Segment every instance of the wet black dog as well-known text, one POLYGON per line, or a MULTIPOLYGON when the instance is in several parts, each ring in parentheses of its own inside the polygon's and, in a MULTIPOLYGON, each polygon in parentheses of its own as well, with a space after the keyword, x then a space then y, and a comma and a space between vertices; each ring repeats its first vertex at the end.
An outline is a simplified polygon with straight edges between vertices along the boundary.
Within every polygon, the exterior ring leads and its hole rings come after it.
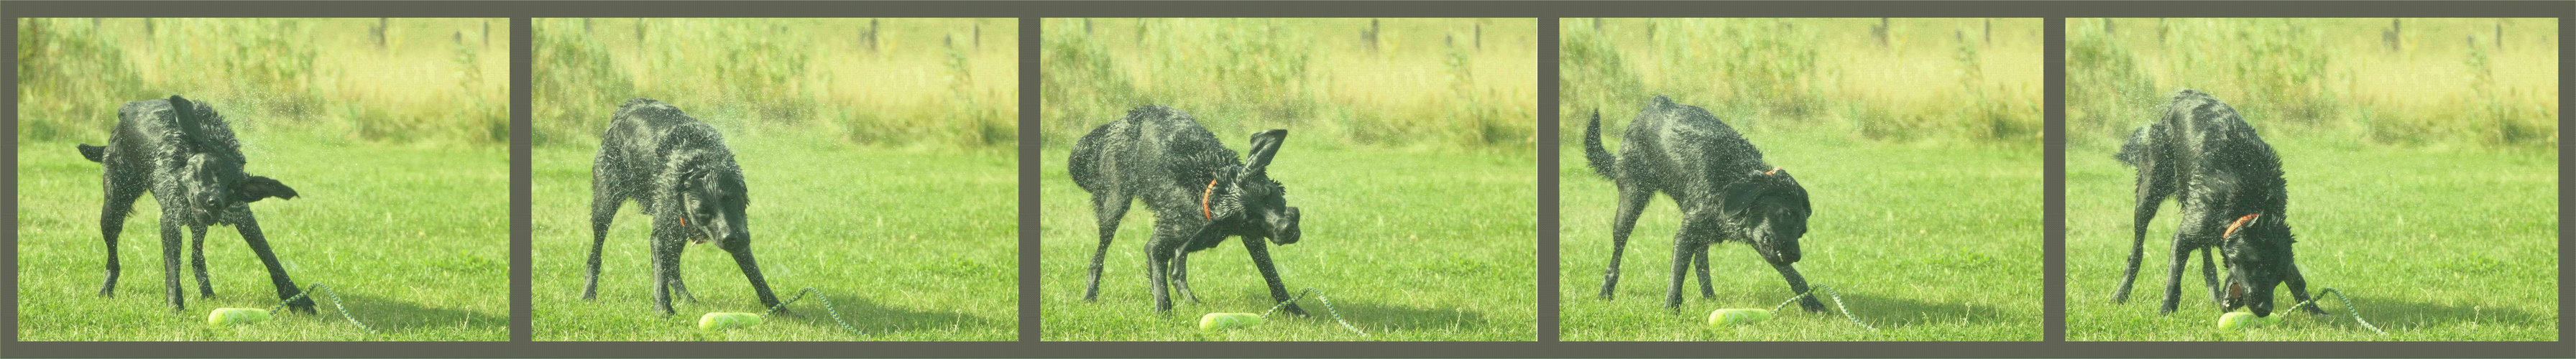
MULTIPOLYGON (((1222 244, 1227 237, 1239 237, 1268 285, 1274 301, 1289 301, 1289 293, 1272 264, 1264 238, 1282 246, 1299 241, 1299 209, 1285 205, 1283 186, 1266 176, 1266 168, 1280 147, 1287 130, 1275 129, 1253 134, 1247 164, 1187 114, 1161 105, 1132 109, 1123 120, 1102 125, 1076 142, 1069 159, 1069 175, 1084 190, 1092 194, 1097 217, 1100 243, 1090 263, 1086 302, 1097 298, 1103 261, 1120 221, 1133 200, 1141 200, 1155 213, 1155 232, 1147 247, 1150 280, 1157 311, 1168 311, 1173 306, 1167 285, 1196 300, 1187 283, 1187 254, 1222 244)), ((1291 303, 1284 310, 1304 316, 1302 309, 1291 303)))
MULTIPOLYGON (((187 228, 193 235, 192 264, 202 297, 215 297, 204 258, 204 242, 209 225, 232 225, 265 265, 281 299, 292 298, 301 293, 271 249, 247 204, 267 198, 293 199, 299 194, 278 180, 244 173, 247 162, 229 125, 213 107, 174 95, 167 99, 130 102, 119 109, 119 120, 107 146, 77 145, 77 149, 86 159, 103 164, 105 202, 100 222, 107 250, 106 275, 99 296, 112 296, 121 270, 117 247, 121 229, 134 204, 147 190, 159 204, 165 275, 165 296, 174 311, 184 311, 185 303, 180 276, 180 228, 187 228)), ((296 311, 313 312, 313 300, 299 297, 288 305, 296 311)))
MULTIPOLYGON (((1736 240, 1750 244, 1787 282, 1794 292, 1807 293, 1809 286, 1793 266, 1801 257, 1799 244, 1811 212, 1806 191, 1787 171, 1764 162, 1761 153, 1730 127, 1702 108, 1676 104, 1664 96, 1656 96, 1629 126, 1621 154, 1615 158, 1600 140, 1600 115, 1596 112, 1585 130, 1586 160, 1596 173, 1616 182, 1619 193, 1618 211, 1614 221, 1613 250, 1599 297, 1612 300, 1620 274, 1620 259, 1639 215, 1658 191, 1672 198, 1684 214, 1684 224, 1676 235, 1666 306, 1677 310, 1682 300, 1686 276, 1695 265, 1703 297, 1715 297, 1707 257, 1711 244, 1736 240)), ((1810 295, 1800 303, 1809 311, 1824 311, 1822 303, 1810 295)))
POLYGON ((745 212, 750 198, 740 169, 718 130, 669 105, 655 100, 638 98, 621 105, 601 139, 601 148, 595 159, 592 210, 594 241, 590 251, 583 299, 595 299, 601 262, 601 249, 619 206, 632 198, 643 213, 654 218, 651 244, 655 302, 665 315, 676 313, 671 305, 673 295, 694 301, 681 280, 679 259, 686 244, 712 241, 731 254, 764 305, 774 307, 780 303, 766 283, 754 257, 745 212))
MULTIPOLYGON (((2141 263, 2147 226, 2164 200, 2173 196, 2182 207, 2181 225, 2173 240, 2171 263, 2160 313, 2173 313, 2180 300, 2180 282, 2192 251, 2201 251, 2202 272, 2213 299, 2227 310, 2248 306, 2258 317, 2271 314, 2274 288, 2286 281, 2295 299, 2304 303, 2309 298, 2292 249, 2294 241, 2286 216, 2286 186, 2278 156, 2231 107, 2202 92, 2185 89, 2176 93, 2158 121, 2134 132, 2115 158, 2138 169, 2133 245, 2123 278, 2113 295, 2114 303, 2127 300, 2141 263), (2228 273, 2223 289, 2209 255, 2213 248, 2224 257, 2228 273)), ((2309 305, 2310 314, 2325 314, 2322 310, 2309 305)))

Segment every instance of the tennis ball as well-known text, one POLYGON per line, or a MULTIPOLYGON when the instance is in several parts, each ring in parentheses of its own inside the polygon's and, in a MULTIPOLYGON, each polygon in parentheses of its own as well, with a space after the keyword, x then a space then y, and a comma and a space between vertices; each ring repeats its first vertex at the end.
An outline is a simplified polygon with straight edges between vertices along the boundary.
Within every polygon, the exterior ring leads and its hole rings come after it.
POLYGON ((2222 315, 2219 322, 2219 328, 2223 330, 2238 330, 2264 326, 2279 323, 2279 317, 2262 317, 2246 312, 2231 312, 2222 315))
POLYGON ((1762 309, 1728 308, 1730 309, 1719 309, 1711 313, 1708 320, 1711 327, 1753 324, 1770 319, 1774 313, 1770 310, 1762 309))
POLYGON ((762 323, 763 318, 760 314, 750 313, 711 312, 702 316, 698 325, 702 330, 721 330, 733 328, 754 326, 762 323))
POLYGON ((273 318, 268 310, 248 308, 218 308, 210 313, 208 320, 209 325, 216 327, 264 322, 273 318))
POLYGON ((1210 313, 1203 316, 1199 324, 1200 328, 1205 331, 1212 331, 1254 326, 1260 324, 1263 319, 1260 315, 1249 313, 1210 313))

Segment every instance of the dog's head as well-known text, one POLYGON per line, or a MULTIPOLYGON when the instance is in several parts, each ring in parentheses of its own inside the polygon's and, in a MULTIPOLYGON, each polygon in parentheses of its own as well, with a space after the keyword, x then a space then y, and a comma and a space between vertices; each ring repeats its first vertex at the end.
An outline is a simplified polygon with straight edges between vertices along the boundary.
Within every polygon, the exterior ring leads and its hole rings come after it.
POLYGON ((2258 316, 2268 316, 2274 308, 2273 299, 2276 287, 2287 278, 2295 262, 2291 245, 2295 242, 2284 215, 2256 213, 2239 217, 2226 227, 2219 247, 2228 267, 2223 300, 2228 311, 2247 307, 2258 316))
POLYGON ((1776 264, 1796 263, 1801 257, 1799 241, 1807 230, 1806 221, 1811 212, 1806 191, 1786 170, 1776 168, 1766 171, 1753 171, 1725 187, 1721 214, 1732 220, 1728 221, 1766 260, 1776 264))
POLYGON ((678 176, 675 189, 680 192, 682 203, 679 203, 684 225, 689 229, 689 238, 693 243, 702 244, 714 241, 726 247, 746 242, 750 238, 746 212, 749 200, 747 188, 740 170, 730 159, 711 154, 703 154, 683 167, 678 176))
POLYGON ((1212 220, 1239 216, 1245 235, 1260 236, 1280 245, 1293 244, 1300 240, 1299 209, 1285 204, 1285 186, 1268 177, 1266 169, 1279 150, 1288 131, 1282 129, 1271 129, 1251 136, 1251 147, 1243 167, 1222 172, 1231 172, 1231 176, 1221 173, 1208 189, 1212 210, 1208 215, 1212 220))
POLYGON ((198 223, 218 223, 237 207, 268 198, 292 199, 299 195, 293 189, 277 180, 245 173, 246 160, 234 143, 218 137, 229 137, 229 130, 200 128, 211 122, 218 122, 211 108, 202 108, 178 95, 168 99, 171 112, 182 132, 182 140, 176 144, 181 152, 180 188, 186 191, 184 210, 198 223))

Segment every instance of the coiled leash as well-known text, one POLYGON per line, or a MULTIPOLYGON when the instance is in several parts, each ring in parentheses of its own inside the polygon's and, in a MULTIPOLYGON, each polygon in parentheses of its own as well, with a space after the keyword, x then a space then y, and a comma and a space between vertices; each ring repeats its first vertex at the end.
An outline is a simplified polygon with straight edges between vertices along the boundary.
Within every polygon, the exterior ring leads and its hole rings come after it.
POLYGON ((829 300, 827 295, 822 294, 819 290, 813 287, 804 287, 795 296, 772 307, 761 315, 765 317, 783 311, 786 306, 804 298, 807 294, 811 294, 823 302, 825 311, 839 326, 857 336, 865 336, 864 333, 847 323, 837 311, 834 304, 829 300))
POLYGON ((378 331, 358 320, 347 310, 340 297, 326 285, 321 283, 313 283, 306 290, 282 300, 278 305, 265 309, 237 308, 219 308, 210 313, 209 324, 219 326, 256 323, 270 319, 269 313, 285 309, 289 303, 306 298, 312 293, 319 291, 325 293, 336 311, 346 320, 371 335, 378 334, 378 331))
POLYGON ((1859 320, 1854 316, 1850 314, 1843 301, 1839 297, 1838 292, 1833 290, 1830 286, 1818 285, 1806 292, 1794 296, 1774 307, 1772 311, 1777 312, 1783 309, 1788 305, 1795 302, 1800 299, 1809 297, 1817 291, 1825 291, 1834 302, 1837 309, 1850 321, 1871 331, 1878 331, 1875 328, 1859 320))
POLYGON ((2387 334, 2379 328, 2369 323, 2360 316, 2357 309, 2347 295, 2341 291, 2334 288, 2322 288, 2318 297, 2298 304, 2285 310, 2286 311, 2293 311, 2301 307, 2308 306, 2313 306, 2319 300, 2323 299, 2324 294, 2333 294, 2343 303, 2349 315, 2360 325, 2378 334, 2385 336, 2387 334))

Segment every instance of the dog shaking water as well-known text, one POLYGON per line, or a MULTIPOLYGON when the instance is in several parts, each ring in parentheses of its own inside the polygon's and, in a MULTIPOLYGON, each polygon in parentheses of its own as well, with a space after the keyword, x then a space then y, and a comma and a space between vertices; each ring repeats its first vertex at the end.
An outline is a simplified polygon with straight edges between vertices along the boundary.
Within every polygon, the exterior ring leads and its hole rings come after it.
MULTIPOLYGON (((1069 158, 1069 176, 1085 191, 1091 193, 1097 217, 1100 242, 1088 266, 1089 282, 1083 297, 1085 301, 1097 300, 1104 258, 1122 217, 1133 201, 1142 200, 1155 216, 1153 237, 1147 245, 1149 277, 1157 311, 1168 311, 1173 306, 1169 288, 1174 287, 1195 302, 1195 293, 1189 288, 1186 269, 1189 253, 1215 247, 1229 237, 1239 237, 1267 283, 1273 302, 1286 302, 1292 298, 1275 269, 1263 238, 1282 246, 1299 241, 1299 208, 1286 206, 1283 186, 1269 177, 1266 170, 1288 132, 1277 128, 1252 135, 1250 153, 1239 162, 1236 152, 1227 148, 1188 114, 1161 105, 1132 109, 1124 119, 1100 126, 1077 141, 1069 158)), ((1305 312, 1291 303, 1283 310, 1304 316, 1305 312)))
POLYGON ((596 297, 602 247, 618 208, 627 200, 634 200, 642 212, 653 217, 651 245, 655 303, 664 315, 674 314, 673 295, 695 301, 683 282, 678 261, 687 244, 713 242, 731 254, 764 306, 776 307, 780 302, 765 282, 753 253, 746 215, 749 199, 742 172, 718 130, 667 104, 642 97, 628 101, 617 110, 601 139, 601 148, 595 159, 592 210, 594 241, 589 254, 583 298, 587 301, 596 297))
MULTIPOLYGON (((206 233, 210 225, 232 225, 264 264, 281 299, 294 298, 301 292, 274 254, 248 204, 268 198, 293 199, 299 194, 278 180, 244 173, 247 160, 240 150, 240 143, 225 120, 213 107, 174 95, 167 99, 131 102, 118 109, 119 120, 106 146, 78 145, 77 150, 87 159, 102 164, 105 201, 100 223, 107 251, 105 280, 98 294, 103 297, 112 296, 121 271, 117 245, 124 221, 132 211, 134 202, 148 191, 160 205, 165 297, 175 312, 186 309, 180 276, 180 230, 185 227, 192 235, 190 258, 202 297, 214 297, 203 250, 206 233)), ((308 298, 297 298, 286 305, 293 310, 312 313, 314 302, 308 298)))
MULTIPOLYGON (((2203 281, 2211 292, 2211 299, 2229 311, 2248 306, 2257 317, 2271 314, 2274 288, 2286 281, 2296 301, 2305 302, 2309 297, 2292 248, 2294 241, 2286 212, 2286 185, 2278 156, 2230 106, 2205 93, 2186 89, 2175 93, 2159 120, 2134 132, 2114 158, 2138 169, 2133 244, 2122 280, 2113 294, 2112 302, 2126 302, 2142 261, 2146 229, 2164 200, 2172 196, 2182 207, 2181 227, 2174 236, 2165 293, 2159 312, 2168 315, 2178 307, 2180 283, 2192 251, 2201 251, 2203 281), (2210 258, 2212 249, 2223 255, 2227 273, 2223 287, 2210 258)), ((2322 310, 2310 305, 2305 309, 2313 314, 2325 314, 2322 310)))
MULTIPOLYGON (((1620 259, 1640 213, 1658 191, 1672 198, 1683 213, 1684 224, 1677 234, 1665 307, 1678 309, 1682 299, 1686 276, 1696 266, 1703 298, 1715 296, 1709 273, 1708 248, 1717 242, 1736 241, 1750 244, 1786 281, 1794 293, 1806 293, 1810 288, 1793 265, 1801 259, 1799 243, 1811 211, 1805 189, 1784 169, 1765 163, 1759 150, 1703 108, 1677 104, 1665 97, 1658 96, 1629 125, 1620 155, 1614 157, 1601 141, 1599 113, 1594 113, 1585 131, 1586 160, 1596 173, 1617 183, 1619 203, 1612 234, 1613 250, 1599 297, 1612 300, 1620 274, 1620 259)), ((1810 295, 1800 302, 1808 311, 1825 312, 1823 304, 1810 295)))

